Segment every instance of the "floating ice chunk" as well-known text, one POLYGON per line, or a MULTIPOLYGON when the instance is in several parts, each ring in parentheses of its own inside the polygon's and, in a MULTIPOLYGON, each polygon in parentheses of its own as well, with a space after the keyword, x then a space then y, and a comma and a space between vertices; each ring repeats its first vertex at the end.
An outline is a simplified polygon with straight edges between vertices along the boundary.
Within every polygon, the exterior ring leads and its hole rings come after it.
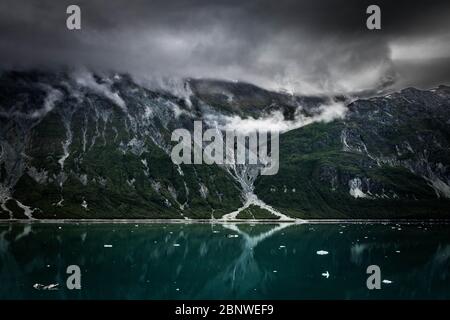
POLYGON ((107 248, 111 248, 114 247, 110 244, 104 244, 104 247, 107 248))
POLYGON ((45 285, 37 283, 33 285, 33 288, 37 290, 58 290, 59 283, 53 284, 45 285))
POLYGON ((273 270, 273 273, 277 273, 278 271, 277 270, 273 270))
POLYGON ((57 283, 55 284, 50 284, 44 287, 43 290, 58 290, 58 288, 59 284, 57 283))
POLYGON ((219 233, 219 231, 215 230, 214 229, 213 233, 219 233))
POLYGON ((327 255, 329 252, 328 251, 320 250, 315 253, 318 255, 327 255))
POLYGON ((37 283, 33 285, 33 288, 37 290, 40 290, 44 288, 44 285, 37 283))
POLYGON ((229 238, 237 238, 240 236, 236 234, 230 234, 226 236, 229 238))
POLYGON ((287 247, 284 245, 280 245, 279 247, 280 249, 285 248, 287 247))
POLYGON ((386 284, 391 284, 392 282, 392 281, 385 279, 381 281, 386 284))
POLYGON ((172 245, 175 247, 179 247, 181 245, 177 243, 176 243, 172 245))
POLYGON ((330 275, 328 271, 325 272, 321 274, 321 275, 326 278, 328 279, 330 275))
POLYGON ((394 252, 399 253, 400 253, 400 250, 397 250, 394 252))

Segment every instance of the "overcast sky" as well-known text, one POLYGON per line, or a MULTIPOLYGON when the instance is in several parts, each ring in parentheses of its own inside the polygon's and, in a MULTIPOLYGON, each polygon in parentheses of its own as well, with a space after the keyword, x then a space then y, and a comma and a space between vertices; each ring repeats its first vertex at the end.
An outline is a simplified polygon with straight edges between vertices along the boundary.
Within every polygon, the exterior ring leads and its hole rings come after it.
POLYGON ((450 84, 450 1, 414 1, 316 0, 86 0, 75 1, 57 0, 0 0, 0 67, 4 69, 15 68, 84 67, 97 71, 112 71, 127 72, 139 77, 202 77, 246 81, 271 89, 286 89, 305 94, 332 93, 347 93, 384 88, 397 89, 408 86, 427 88, 440 84, 450 84), (77 3, 82 9, 82 31, 69 31, 66 27, 66 6, 77 3), (371 31, 366 28, 366 9, 369 4, 379 4, 382 12, 382 30, 371 31))

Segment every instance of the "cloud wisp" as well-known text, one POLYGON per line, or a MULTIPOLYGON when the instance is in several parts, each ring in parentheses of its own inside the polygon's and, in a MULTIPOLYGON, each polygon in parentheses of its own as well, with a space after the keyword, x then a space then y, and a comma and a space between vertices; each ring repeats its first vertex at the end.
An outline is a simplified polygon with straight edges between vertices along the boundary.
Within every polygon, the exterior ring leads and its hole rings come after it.
POLYGON ((215 78, 250 82, 268 89, 282 89, 301 94, 341 94, 383 90, 387 88, 398 89, 405 84, 426 87, 450 82, 450 72, 447 67, 450 56, 450 48, 446 45, 450 36, 450 2, 439 0, 413 4, 404 0, 395 1, 381 0, 376 3, 382 8, 382 30, 370 31, 365 27, 366 9, 370 2, 365 0, 328 0, 311 2, 306 0, 244 0, 174 0, 170 1, 116 0, 77 1, 82 11, 82 30, 70 31, 65 27, 66 9, 72 2, 68 0, 52 1, 3 0, 0 4, 0 68, 86 68, 95 72, 114 71, 130 73, 136 78, 187 78, 215 78), (429 70, 436 70, 432 77, 423 73, 425 64, 429 70))

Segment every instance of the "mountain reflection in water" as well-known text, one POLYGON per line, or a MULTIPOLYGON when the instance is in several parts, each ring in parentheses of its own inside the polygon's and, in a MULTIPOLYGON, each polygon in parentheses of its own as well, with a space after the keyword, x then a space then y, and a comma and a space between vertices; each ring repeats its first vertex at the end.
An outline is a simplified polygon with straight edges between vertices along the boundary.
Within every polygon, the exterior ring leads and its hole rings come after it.
POLYGON ((0 299, 260 299, 450 299, 450 224, 403 224, 194 224, 111 223, 33 224, 0 224, 0 299), (373 264, 380 266, 383 281, 381 290, 368 290, 366 268, 373 264), (66 286, 68 265, 78 265, 81 269, 82 290, 68 290, 66 286), (58 290, 39 290, 32 287, 37 284, 59 284, 58 290))

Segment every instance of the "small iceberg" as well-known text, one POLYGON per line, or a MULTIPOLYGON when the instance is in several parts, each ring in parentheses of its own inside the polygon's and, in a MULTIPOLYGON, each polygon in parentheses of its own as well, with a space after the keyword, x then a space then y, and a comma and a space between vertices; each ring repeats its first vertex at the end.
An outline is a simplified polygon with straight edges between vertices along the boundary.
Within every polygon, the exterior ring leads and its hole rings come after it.
POLYGON ((381 283, 390 284, 392 283, 392 281, 385 279, 381 281, 383 282, 381 283))
POLYGON ((326 278, 328 279, 330 275, 328 271, 325 272, 321 274, 321 275, 326 278))
POLYGON ((59 283, 53 284, 45 285, 37 283, 33 285, 33 288, 37 290, 58 290, 59 283))
POLYGON ((46 290, 58 290, 58 288, 59 284, 49 284, 49 285, 44 287, 43 289, 46 290))
POLYGON ((114 247, 110 244, 104 244, 104 247, 107 248, 111 248, 114 247))
POLYGON ((42 290, 44 287, 44 285, 37 283, 33 285, 33 288, 37 290, 42 290))
POLYGON ((330 253, 328 251, 320 250, 315 253, 318 255, 326 255, 330 253))

